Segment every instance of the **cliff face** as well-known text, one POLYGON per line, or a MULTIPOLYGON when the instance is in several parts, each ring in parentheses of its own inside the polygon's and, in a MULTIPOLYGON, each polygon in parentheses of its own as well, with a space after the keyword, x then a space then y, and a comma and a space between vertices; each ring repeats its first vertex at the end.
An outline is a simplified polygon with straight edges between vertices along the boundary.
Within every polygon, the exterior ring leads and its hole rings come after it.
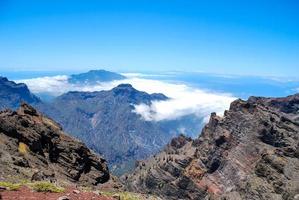
POLYGON ((85 185, 95 185, 109 181, 109 172, 105 160, 92 152, 82 143, 63 133, 60 125, 49 119, 43 116, 30 106, 26 104, 22 104, 20 108, 16 111, 6 110, 0 112, 0 180, 11 181, 18 181, 26 179, 39 180, 61 181, 65 183, 75 183, 85 185))
POLYGON ((200 137, 195 140, 181 136, 172 140, 164 151, 145 161, 140 161, 133 174, 123 176, 122 179, 129 190, 152 193, 156 194, 167 199, 254 199, 290 199, 299 198, 299 125, 298 121, 299 113, 299 94, 283 98, 262 98, 252 97, 247 101, 237 100, 232 103, 230 109, 224 113, 223 117, 217 116, 213 113, 208 124, 204 128, 200 137))

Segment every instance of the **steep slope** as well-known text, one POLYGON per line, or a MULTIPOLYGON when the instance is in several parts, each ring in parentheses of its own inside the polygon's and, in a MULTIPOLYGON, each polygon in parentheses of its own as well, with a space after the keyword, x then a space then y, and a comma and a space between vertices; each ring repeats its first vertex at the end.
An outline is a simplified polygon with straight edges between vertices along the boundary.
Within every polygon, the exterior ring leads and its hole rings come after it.
POLYGON ((92 152, 82 143, 63 133, 61 127, 55 122, 39 113, 32 107, 23 103, 17 111, 6 110, 0 112, 0 181, 18 181, 26 179, 38 180, 49 179, 52 181, 58 181, 72 183, 76 183, 84 185, 95 185, 109 181, 109 172, 105 160, 92 152))
POLYGON ((170 133, 163 124, 142 120, 140 116, 133 112, 135 104, 145 103, 150 104, 152 100, 165 100, 168 98, 161 94, 149 94, 135 90, 130 84, 122 84, 117 87, 109 91, 91 92, 69 92, 57 98, 47 109, 41 108, 41 110, 60 123, 67 132, 71 133, 88 144, 88 146, 105 156, 112 165, 112 171, 119 173, 133 167, 136 159, 141 159, 153 154, 166 144, 174 136, 178 134, 174 131, 170 133))
POLYGON ((145 161, 140 161, 134 173, 122 177, 123 182, 129 190, 151 193, 156 194, 167 199, 252 199, 295 199, 299 197, 299 127, 298 119, 299 113, 299 94, 283 98, 262 98, 252 97, 247 101, 237 100, 232 103, 229 110, 225 112, 222 118, 212 114, 209 122, 204 128, 200 137, 195 140, 181 136, 172 140, 170 144, 160 153, 145 161))
POLYGON ((121 80, 126 78, 126 77, 122 75, 117 73, 104 70, 91 70, 85 73, 71 75, 69 79, 68 78, 68 82, 76 84, 93 84, 99 82, 105 82, 117 80, 121 80))
POLYGON ((31 93, 26 85, 21 83, 19 84, 14 83, 16 82, 10 81, 4 77, 0 77, 0 110, 7 108, 15 109, 18 108, 21 102, 24 101, 28 102, 28 103, 32 104, 41 103, 40 99, 31 93))

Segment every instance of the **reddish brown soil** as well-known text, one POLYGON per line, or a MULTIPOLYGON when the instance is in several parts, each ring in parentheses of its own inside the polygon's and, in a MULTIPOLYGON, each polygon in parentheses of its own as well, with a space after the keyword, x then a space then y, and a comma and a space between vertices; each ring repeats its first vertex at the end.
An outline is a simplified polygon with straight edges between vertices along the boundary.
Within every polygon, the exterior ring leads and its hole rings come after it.
POLYGON ((0 200, 56 200, 60 197, 65 196, 69 198, 71 200, 113 200, 113 198, 103 197, 105 196, 98 195, 92 192, 85 192, 81 191, 78 194, 74 193, 75 188, 67 188, 64 192, 60 193, 39 192, 32 191, 30 188, 24 186, 22 187, 16 191, 10 191, 6 190, 0 192, 0 200))

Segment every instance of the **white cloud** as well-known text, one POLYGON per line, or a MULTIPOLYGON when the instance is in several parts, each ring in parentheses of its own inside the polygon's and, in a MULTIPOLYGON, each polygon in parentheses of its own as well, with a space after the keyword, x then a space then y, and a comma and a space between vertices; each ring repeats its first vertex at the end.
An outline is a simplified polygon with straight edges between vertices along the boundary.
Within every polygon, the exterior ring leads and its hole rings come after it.
POLYGON ((207 120, 211 112, 217 112, 220 116, 224 110, 228 108, 231 102, 236 98, 231 95, 226 93, 217 93, 203 89, 190 87, 183 83, 171 83, 159 80, 145 79, 137 75, 127 79, 109 82, 104 82, 93 85, 77 85, 68 83, 67 76, 43 77, 16 81, 26 83, 32 92, 37 93, 47 93, 51 95, 57 96, 68 91, 93 91, 108 90, 122 83, 128 83, 138 90, 147 92, 148 93, 163 93, 171 99, 164 101, 153 101, 150 106, 145 104, 135 105, 135 110, 133 111, 140 115, 144 120, 155 121, 175 119, 186 115, 193 114, 203 117, 207 120))
POLYGON ((135 73, 121 73, 122 75, 127 77, 128 78, 153 78, 157 77, 155 78, 160 77, 169 77, 174 74, 172 74, 169 72, 170 73, 160 74, 151 74, 135 73))
POLYGON ((221 93, 213 93, 213 92, 195 88, 190 87, 184 84, 167 83, 160 81, 154 80, 134 79, 132 85, 138 89, 143 90, 150 93, 157 92, 162 93, 171 98, 171 99, 164 101, 153 101, 150 106, 144 104, 136 105, 135 108, 135 112, 139 114, 146 120, 151 120, 158 121, 162 120, 175 119, 186 115, 193 114, 207 118, 211 112, 217 112, 220 116, 224 110, 228 108, 231 102, 236 98, 229 94, 221 93))
POLYGON ((54 96, 57 96, 63 93, 68 91, 70 87, 68 81, 68 77, 64 75, 57 75, 59 76, 47 77, 42 77, 29 79, 17 80, 14 82, 21 83, 25 83, 33 93, 46 93, 50 94, 54 96))

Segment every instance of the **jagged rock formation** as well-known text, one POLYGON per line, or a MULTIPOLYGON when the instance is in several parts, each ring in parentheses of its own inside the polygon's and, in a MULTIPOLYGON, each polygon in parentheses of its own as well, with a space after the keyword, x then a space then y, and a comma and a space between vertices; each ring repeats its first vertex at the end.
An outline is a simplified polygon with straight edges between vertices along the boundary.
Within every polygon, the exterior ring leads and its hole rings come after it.
POLYGON ((299 94, 283 98, 262 98, 252 97, 247 101, 237 100, 232 103, 229 110, 225 112, 222 118, 213 113, 208 124, 204 128, 200 137, 195 140, 181 136, 172 140, 165 150, 149 159, 138 163, 134 173, 122 177, 123 182, 129 190, 156 194, 166 199, 257 199, 299 199, 299 194, 299 94))
POLYGON ((31 93, 26 85, 22 83, 18 84, 12 81, 10 81, 6 78, 0 76, 0 110, 7 108, 15 109, 19 107, 20 103, 23 101, 25 101, 31 104, 36 104, 41 102, 41 100, 37 97, 31 93))
POLYGON ((0 112, 0 181, 18 181, 26 179, 39 180, 48 179, 52 181, 57 181, 69 183, 75 183, 85 185, 95 185, 109 181, 109 172, 105 160, 89 150, 83 143, 63 133, 61 127, 56 123, 47 117, 43 116, 32 107, 24 103, 17 111, 6 110, 0 112))

